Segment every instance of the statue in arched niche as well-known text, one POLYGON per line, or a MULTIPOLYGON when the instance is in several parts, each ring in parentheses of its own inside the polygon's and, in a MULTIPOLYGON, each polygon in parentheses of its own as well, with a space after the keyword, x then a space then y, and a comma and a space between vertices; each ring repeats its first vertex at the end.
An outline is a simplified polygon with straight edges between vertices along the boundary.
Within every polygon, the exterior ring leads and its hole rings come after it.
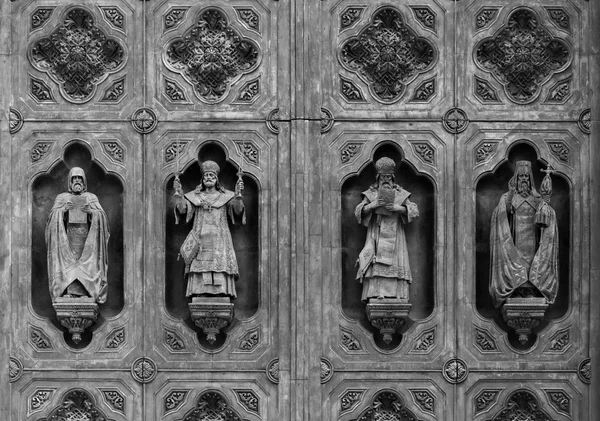
POLYGON ((549 204, 552 191, 551 168, 547 169, 539 191, 535 189, 531 161, 518 161, 513 176, 509 182, 509 191, 503 194, 492 215, 490 240, 491 262, 489 291, 496 307, 502 307, 502 312, 507 324, 517 332, 521 343, 527 342, 532 329, 538 326, 548 306, 554 302, 558 289, 558 229, 555 211, 549 204))
POLYGON ((186 296, 191 297, 192 301, 189 305, 192 318, 197 326, 203 329, 210 344, 216 340, 216 334, 231 321, 233 314, 232 299, 236 298, 235 283, 239 277, 237 262, 227 218, 234 224, 245 224, 245 209, 241 194, 245 186, 239 173, 234 192, 227 190, 220 184, 218 176, 221 169, 215 161, 206 161, 201 164, 202 179, 197 188, 183 195, 181 183, 177 176, 174 181, 175 215, 178 224, 180 214, 186 214, 186 222, 193 222, 192 228, 181 247, 181 255, 185 262, 185 273, 187 280, 186 296))
POLYGON ((108 219, 96 195, 87 191, 87 181, 83 169, 74 166, 68 174, 67 192, 59 194, 56 198, 47 222, 45 235, 47 247, 47 253, 49 284, 52 301, 61 324, 68 328, 74 341, 78 343, 84 330, 97 320, 98 312, 98 303, 106 302, 107 290, 108 250, 109 230, 108 219))
POLYGON ((377 172, 376 182, 363 192, 363 201, 354 209, 358 223, 367 227, 367 237, 357 262, 358 268, 356 279, 363 284, 362 300, 367 303, 367 315, 371 323, 380 330, 386 343, 391 342, 391 336, 404 322, 410 310, 409 297, 409 285, 412 280, 404 225, 420 217, 417 205, 409 200, 411 194, 395 183, 395 163, 391 158, 383 157, 374 164, 377 172))

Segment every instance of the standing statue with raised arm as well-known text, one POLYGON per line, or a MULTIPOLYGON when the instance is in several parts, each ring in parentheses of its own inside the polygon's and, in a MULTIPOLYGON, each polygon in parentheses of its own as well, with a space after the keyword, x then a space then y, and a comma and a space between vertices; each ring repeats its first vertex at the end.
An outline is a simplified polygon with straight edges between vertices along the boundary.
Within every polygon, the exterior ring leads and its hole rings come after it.
POLYGON ((233 305, 230 300, 236 298, 235 282, 239 279, 238 267, 229 226, 228 219, 235 224, 245 224, 245 210, 241 194, 244 188, 240 173, 234 192, 225 189, 220 183, 218 177, 220 170, 218 164, 213 161, 206 161, 201 164, 202 177, 200 185, 194 190, 184 194, 178 176, 174 180, 175 214, 177 223, 181 214, 186 214, 186 222, 192 221, 192 227, 181 248, 181 255, 185 262, 185 273, 187 280, 186 296, 191 297, 190 310, 195 323, 206 332, 209 342, 214 342, 220 329, 226 326, 233 317, 233 305), (211 310, 216 317, 207 317, 211 310))
POLYGON ((355 213, 358 223, 367 227, 367 237, 363 248, 359 255, 356 279, 363 284, 362 300, 367 302, 367 314, 372 324, 380 329, 387 344, 392 340, 391 336, 404 322, 410 309, 409 298, 409 285, 412 280, 404 225, 418 218, 419 214, 417 205, 409 200, 411 194, 395 183, 395 163, 391 158, 383 157, 374 164, 377 172, 376 182, 363 192, 363 200, 356 208, 355 213))
POLYGON ((502 307, 502 311, 507 324, 516 330, 522 343, 527 342, 532 329, 537 326, 544 315, 547 307, 554 302, 558 289, 558 229, 555 211, 549 204, 552 188, 550 174, 552 170, 546 170, 539 194, 534 185, 531 161, 517 161, 514 174, 509 183, 509 191, 503 194, 492 215, 490 240, 491 260, 489 291, 496 307, 502 307))
POLYGON ((108 247, 109 233, 108 219, 96 196, 87 191, 87 181, 83 169, 75 167, 70 170, 68 178, 68 192, 59 194, 56 198, 47 222, 45 234, 47 249, 47 256, 49 283, 52 301, 60 321, 71 332, 76 343, 81 340, 81 333, 97 319, 98 311, 97 303, 105 303, 107 295, 108 247))

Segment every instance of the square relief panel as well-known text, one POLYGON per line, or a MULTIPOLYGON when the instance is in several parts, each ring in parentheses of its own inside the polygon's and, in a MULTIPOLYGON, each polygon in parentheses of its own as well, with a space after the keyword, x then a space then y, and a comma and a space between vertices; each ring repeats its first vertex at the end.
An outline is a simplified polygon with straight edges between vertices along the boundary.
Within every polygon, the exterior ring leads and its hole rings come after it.
POLYGON ((12 293, 14 329, 14 355, 24 359, 26 368, 31 360, 46 360, 45 367, 61 367, 76 359, 80 366, 104 360, 106 365, 113 367, 139 346, 141 335, 141 309, 132 298, 141 288, 141 277, 135 275, 133 268, 138 264, 139 251, 133 239, 141 235, 142 225, 135 222, 135 216, 139 214, 142 201, 135 188, 135 179, 140 177, 134 162, 141 159, 141 152, 135 141, 138 136, 129 124, 114 124, 111 131, 96 123, 80 124, 71 128, 47 123, 34 130, 24 129, 16 136, 19 140, 12 157, 14 181, 12 192, 15 212, 12 216, 13 244, 12 264, 14 280, 12 293), (81 186, 75 186, 74 181, 78 176, 82 181, 81 186), (84 223, 74 219, 81 214, 84 223))
POLYGON ((185 128, 174 123, 163 125, 149 136, 148 148, 151 165, 158 170, 147 175, 148 185, 153 187, 147 196, 152 209, 149 215, 148 235, 155 239, 156 252, 152 260, 147 261, 147 272, 153 274, 155 288, 147 290, 146 302, 154 304, 147 310, 148 318, 154 321, 149 327, 153 355, 181 368, 203 366, 207 360, 221 367, 231 367, 233 361, 265 367, 277 348, 277 306, 280 283, 278 274, 277 223, 273 216, 277 211, 277 178, 273 177, 278 151, 276 139, 264 123, 244 124, 243 128, 236 124, 226 123, 185 124, 185 128), (214 289, 219 285, 222 304, 197 304, 198 288, 205 288, 195 279, 197 273, 211 269, 204 267, 203 253, 214 252, 218 256, 210 262, 223 262, 223 268, 210 268, 232 275, 230 280, 209 282, 214 289), (220 186, 218 196, 226 199, 223 203, 206 195, 203 173, 214 172, 220 186), (187 245, 197 235, 202 247, 188 254, 187 245), (211 234, 202 227, 216 227, 214 243, 211 234), (181 203, 188 200, 190 208, 182 208, 181 203), (243 213, 230 207, 243 206, 243 213), (238 194, 239 182, 243 183, 243 191, 238 194), (212 223, 214 215, 222 215, 212 223))
POLYGON ((93 113, 94 118, 126 118, 142 100, 142 53, 140 49, 142 26, 136 24, 141 18, 142 7, 135 1, 83 2, 77 5, 59 4, 55 2, 15 2, 13 8, 17 9, 12 18, 14 65, 12 69, 13 93, 13 104, 25 117, 32 116, 36 118, 87 118, 93 113))
POLYGON ((447 336, 449 319, 443 310, 450 302, 452 294, 444 268, 447 255, 444 248, 436 246, 450 241, 444 227, 451 215, 445 204, 443 191, 451 187, 446 176, 447 144, 452 136, 442 130, 433 130, 427 125, 390 124, 373 126, 346 124, 337 126, 322 138, 329 148, 324 156, 325 166, 332 171, 322 176, 327 180, 324 207, 323 243, 327 245, 322 253, 323 269, 322 295, 324 304, 325 348, 329 348, 332 360, 361 365, 376 364, 385 355, 386 359, 394 356, 394 365, 412 361, 434 361, 451 346, 453 338, 447 336), (364 209, 382 187, 380 175, 386 172, 394 176, 396 200, 402 202, 410 216, 396 217, 389 216, 389 240, 374 236, 372 224, 379 223, 380 214, 366 216, 364 209), (397 259, 382 267, 367 262, 384 261, 384 245, 389 243, 397 259), (399 270, 389 285, 378 284, 376 271, 399 270), (373 243, 378 251, 369 259, 369 249, 373 243))
POLYGON ((440 117, 452 104, 453 81, 451 72, 453 60, 453 2, 409 2, 400 4, 365 2, 339 1, 322 3, 321 24, 319 28, 324 42, 320 44, 322 65, 321 77, 323 105, 337 117, 366 117, 373 118, 381 116, 400 118, 413 117, 440 117))
POLYGON ((546 119, 577 120, 585 109, 589 108, 588 75, 588 44, 585 40, 589 33, 589 2, 580 1, 554 2, 530 2, 525 5, 520 2, 508 2, 475 1, 458 5, 460 15, 464 17, 457 22, 458 56, 464 58, 457 61, 457 102, 474 119, 514 119, 517 113, 519 119, 546 119))
POLYGON ((238 1, 230 2, 196 2, 186 3, 165 1, 152 3, 148 31, 150 35, 147 54, 150 67, 149 91, 159 110, 166 112, 178 111, 191 118, 226 117, 265 118, 277 102, 277 88, 283 84, 278 68, 287 65, 286 57, 290 52, 278 53, 278 26, 286 17, 280 13, 280 8, 276 2, 238 1))
POLYGON ((466 298, 459 310, 462 349, 469 363, 487 366, 489 361, 524 362, 567 366, 573 369, 586 357, 588 342, 587 310, 589 301, 586 275, 589 262, 581 254, 589 242, 588 232, 582 228, 589 217, 588 209, 583 204, 588 196, 587 162, 584 158, 589 139, 575 123, 558 125, 530 123, 517 125, 495 124, 473 124, 459 139, 463 172, 459 176, 460 182, 470 193, 459 198, 459 230, 467 234, 459 240, 459 250, 465 250, 458 269, 460 281, 458 294, 466 298))

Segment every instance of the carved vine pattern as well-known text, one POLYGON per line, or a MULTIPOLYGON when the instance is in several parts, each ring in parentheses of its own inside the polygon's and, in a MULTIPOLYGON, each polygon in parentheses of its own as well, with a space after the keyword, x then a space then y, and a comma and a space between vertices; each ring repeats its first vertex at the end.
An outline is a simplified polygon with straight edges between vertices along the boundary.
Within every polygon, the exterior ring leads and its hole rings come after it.
POLYGON ((259 95, 260 91, 260 81, 257 77, 256 79, 249 81, 242 86, 239 90, 236 100, 243 103, 250 103, 259 95))
POLYGON ((435 165, 435 150, 429 143, 425 142, 415 142, 411 144, 417 156, 426 164, 435 165))
POLYGON ((435 344, 435 329, 431 329, 424 332, 415 340, 415 344, 413 347, 412 351, 422 352, 426 352, 432 349, 435 344))
POLYGON ((194 91, 200 100, 210 103, 214 103, 224 99, 232 83, 239 79, 242 75, 250 72, 256 68, 259 62, 259 48, 253 41, 240 35, 237 30, 229 25, 226 15, 220 10, 212 8, 204 11, 200 14, 194 26, 187 30, 183 36, 174 39, 167 44, 164 60, 167 66, 173 71, 180 74, 194 87, 194 91))
POLYGON ((105 347, 109 349, 115 349, 120 347, 125 341, 125 331, 124 327, 121 327, 110 334, 107 338, 105 347))
POLYGON ((492 155, 496 152, 496 148, 497 144, 496 142, 484 142, 476 149, 475 154, 477 163, 484 162, 492 155))
POLYGON ((254 391, 246 389, 244 390, 234 390, 234 391, 239 402, 248 412, 253 413, 260 417, 260 400, 254 391))
POLYGON ((354 83, 354 82, 341 76, 340 77, 340 91, 342 95, 347 101, 352 102, 366 102, 366 101, 362 92, 354 83))
POLYGON ((112 389, 101 389, 102 393, 106 401, 112 408, 118 412, 125 413, 125 398, 118 390, 112 389))
POLYGON ((496 91, 492 85, 487 81, 479 77, 475 76, 475 95, 483 102, 487 103, 500 102, 496 91))
POLYGON ((348 351, 358 351, 362 350, 362 346, 357 338, 349 331, 341 330, 341 346, 348 351))
POLYGON ((541 90, 541 86, 547 82, 553 74, 563 71, 569 65, 572 55, 569 47, 562 39, 552 37, 549 31, 540 24, 538 16, 532 10, 522 8, 511 13, 506 24, 493 36, 480 41, 475 48, 475 61, 484 70, 492 74, 504 87, 505 93, 511 101, 520 104, 530 103, 536 99, 541 90))
POLYGON ((417 421, 417 417, 404 404, 404 402, 401 396, 395 392, 389 391, 384 391, 376 394, 373 399, 370 407, 363 411, 358 418, 358 421, 417 421))
POLYGON ((557 332, 551 339, 548 349, 555 352, 561 352, 569 346, 570 342, 570 335, 569 330, 566 330, 557 332))
POLYGON ((40 329, 34 327, 30 327, 30 339, 33 346, 39 350, 49 350, 53 348, 50 340, 46 334, 40 329))
POLYGON ((106 417, 96 405, 90 394, 82 390, 73 390, 66 394, 58 408, 54 409, 44 421, 57 420, 80 421, 78 420, 93 421, 107 421, 106 417))
POLYGON ((164 77, 165 89, 165 94, 168 99, 172 102, 187 102, 187 98, 182 87, 175 81, 171 79, 164 77))
POLYGON ((548 13, 551 19, 558 28, 566 31, 570 31, 570 17, 564 9, 560 8, 547 8, 548 13))
MULTIPOLYGON (((112 160, 118 163, 124 163, 124 151, 122 147, 118 142, 114 141, 103 141, 101 142, 103 149, 104 153, 112 160)), ((124 337, 124 332, 123 335, 124 337)))
POLYGON ((340 16, 340 31, 341 31, 350 27, 361 18, 362 13, 365 7, 350 7, 345 9, 340 16))
POLYGON ((555 155, 558 160, 564 163, 568 163, 570 159, 570 151, 568 147, 564 143, 559 141, 560 142, 548 142, 551 151, 553 155, 555 155))
POLYGON ((475 336, 475 344, 478 349, 482 352, 494 352, 498 350, 495 340, 492 335, 490 335, 486 330, 476 329, 475 336))
POLYGON ((224 396, 217 392, 210 391, 202 393, 199 398, 196 407, 187 413, 183 418, 187 421, 210 421, 214 420, 225 421, 241 421, 241 417, 234 410, 230 408, 229 404, 224 396))
POLYGON ((236 8, 236 11, 239 17, 250 29, 260 32, 260 21, 259 16, 253 9, 249 8, 236 8))
POLYGON ((260 338, 259 329, 254 330, 250 331, 243 335, 240 342, 239 349, 245 351, 252 351, 258 346, 260 338))
POLYGON ((341 412, 348 412, 355 407, 362 397, 364 393, 364 390, 347 390, 340 398, 340 404, 341 412))
POLYGON ((50 87, 42 80, 30 76, 31 88, 31 94, 33 98, 40 102, 55 102, 55 100, 50 87))
POLYGON ((125 25, 125 17, 122 12, 118 9, 114 7, 101 7, 101 8, 106 19, 112 26, 118 29, 124 29, 125 25))
POLYGON ((164 401, 164 413, 170 412, 174 412, 180 407, 181 407, 187 396, 190 390, 172 390, 165 396, 164 401))
POLYGON ((370 23, 358 35, 347 40, 340 49, 340 63, 348 70, 357 74, 368 84, 371 94, 379 101, 386 103, 392 103, 400 99, 404 92, 407 85, 421 73, 428 71, 435 63, 437 59, 437 53, 432 43, 424 38, 418 37, 414 31, 405 23, 401 13, 395 8, 387 7, 381 9, 375 13, 370 23))
POLYGON ((125 77, 116 80, 109 85, 105 90, 100 101, 103 102, 116 102, 120 100, 124 96, 125 92, 125 77))
POLYGON ((518 390, 509 396, 504 406, 495 416, 492 421, 513 421, 517 420, 536 421, 549 421, 553 419, 546 412, 541 409, 537 399, 531 392, 524 390, 518 390))
POLYGON ((493 8, 487 8, 481 10, 476 16, 475 20, 476 24, 476 28, 479 30, 484 28, 490 25, 496 18, 498 14, 499 9, 493 8))
POLYGON ((186 13, 189 8, 172 8, 164 17, 164 30, 165 32, 178 26, 180 22, 184 19, 186 13))
POLYGON ((111 73, 118 71, 125 63, 125 49, 116 38, 107 37, 103 31, 94 25, 94 17, 87 11, 80 8, 75 8, 68 11, 62 24, 54 30, 52 34, 35 42, 30 51, 31 62, 35 68, 46 73, 59 85, 61 93, 67 100, 77 103, 82 103, 91 99, 95 92, 98 85, 111 73))
POLYGON ((476 415, 485 411, 493 405, 496 401, 500 392, 499 390, 482 390, 476 395, 474 399, 475 401, 476 415))
POLYGON ((567 393, 562 390, 544 390, 548 397, 550 403, 559 413, 563 413, 569 415, 571 414, 571 399, 567 393))
POLYGON ((31 31, 41 28, 48 20, 51 16, 55 8, 40 7, 34 11, 34 12, 31 16, 31 31))
POLYGON ((429 7, 423 6, 421 7, 411 7, 412 10, 417 21, 426 29, 431 30, 435 32, 436 26, 436 15, 429 7))
POLYGON ((31 412, 37 411, 43 407, 48 401, 51 397, 54 391, 53 389, 40 389, 35 391, 35 392, 31 397, 29 403, 29 408, 31 412))
POLYGON ((421 390, 410 390, 410 391, 414 398, 415 402, 419 407, 422 411, 434 414, 435 410, 435 396, 429 391, 425 389, 421 390))
POLYGON ((52 146, 52 142, 46 142, 42 141, 40 142, 36 142, 32 148, 30 154, 30 158, 33 163, 37 162, 44 158, 52 146))
MULTIPOLYGON (((185 152, 186 147, 189 141, 185 140, 177 140, 170 143, 165 150, 164 157, 165 163, 169 164, 170 163, 180 158, 185 152)), ((169 332, 168 330, 165 331, 169 332)))
POLYGON ((561 103, 565 102, 568 97, 570 96, 571 92, 571 77, 560 81, 555 84, 550 90, 547 97, 546 102, 555 103, 561 103))
POLYGON ((345 164, 351 161, 360 151, 362 147, 362 143, 347 143, 342 149, 340 153, 340 159, 342 164, 345 164))
POLYGON ((424 81, 418 86, 413 95, 410 102, 425 102, 429 100, 435 93, 436 87, 436 83, 435 78, 431 78, 424 81))

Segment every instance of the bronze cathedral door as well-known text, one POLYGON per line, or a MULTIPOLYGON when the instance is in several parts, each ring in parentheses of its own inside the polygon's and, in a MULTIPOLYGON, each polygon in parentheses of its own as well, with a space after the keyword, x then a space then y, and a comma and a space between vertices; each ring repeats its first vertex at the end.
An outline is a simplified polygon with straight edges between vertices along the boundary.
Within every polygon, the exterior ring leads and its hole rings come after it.
POLYGON ((599 412, 600 256, 598 202, 598 111, 600 11, 593 1, 408 0, 404 2, 337 0, 80 0, 13 0, 0 3, 1 74, 0 189, 0 276, 0 419, 14 421, 387 420, 458 421, 595 420, 599 412))

